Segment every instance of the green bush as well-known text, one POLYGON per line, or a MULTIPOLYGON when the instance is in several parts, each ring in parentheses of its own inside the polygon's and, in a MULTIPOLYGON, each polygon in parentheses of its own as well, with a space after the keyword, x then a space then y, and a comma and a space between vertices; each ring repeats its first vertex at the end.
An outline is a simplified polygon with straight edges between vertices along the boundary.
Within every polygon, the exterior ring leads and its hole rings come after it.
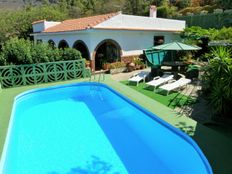
POLYGON ((230 48, 222 47, 217 47, 211 51, 211 53, 213 57, 210 61, 209 65, 205 67, 205 73, 203 77, 204 86, 203 86, 205 91, 208 95, 209 102, 214 110, 216 114, 223 116, 229 116, 230 112, 230 108, 232 105, 232 59, 231 54, 232 56, 232 51, 230 48))
POLYGON ((173 6, 170 6, 166 4, 167 5, 163 5, 157 8, 157 16, 160 17, 165 18, 172 17, 176 15, 177 8, 173 6))
POLYGON ((202 11, 206 11, 210 13, 211 13, 218 7, 215 5, 207 5, 203 6, 189 7, 187 7, 179 11, 180 14, 185 15, 188 13, 198 14, 202 11))
POLYGON ((57 61, 61 61, 62 60, 61 55, 62 57, 62 50, 61 50, 57 48, 51 48, 53 49, 49 49, 48 52, 48 56, 51 62, 57 61))
POLYGON ((68 60, 75 60, 80 59, 82 58, 81 54, 78 50, 71 48, 66 48, 62 50, 61 52, 61 56, 62 60, 65 60, 63 61, 68 60))
POLYGON ((203 8, 199 6, 197 7, 188 7, 183 9, 179 11, 180 14, 185 15, 188 13, 191 13, 196 14, 200 13, 200 12, 202 9, 203 8))
POLYGON ((76 60, 82 58, 81 54, 78 50, 71 48, 60 49, 56 48, 52 48, 49 44, 43 43, 39 43, 35 44, 32 42, 28 40, 15 38, 13 38, 5 42, 2 48, 2 53, 0 53, 0 65, 8 65, 12 64, 16 65, 25 64, 31 64, 49 62, 57 61, 76 60))
POLYGON ((159 17, 163 17, 164 18, 168 16, 168 7, 164 6, 160 6, 162 7, 158 7, 157 10, 157 16, 159 17))
POLYGON ((218 8, 217 7, 217 5, 206 5, 202 7, 202 10, 208 11, 208 13, 213 13, 214 9, 218 8))
POLYGON ((21 64, 29 64, 33 63, 32 55, 31 52, 31 48, 32 46, 31 41, 22 39, 14 38, 12 38, 9 40, 3 45, 2 50, 3 54, 5 57, 7 64, 14 64, 18 65, 21 64))
POLYGON ((204 29, 198 26, 193 26, 185 29, 183 33, 181 33, 181 36, 186 39, 195 40, 197 40, 202 37, 207 37, 211 40, 209 41, 218 41, 220 40, 232 42, 232 27, 227 27, 229 28, 224 27, 220 29, 210 28, 212 29, 204 29))
POLYGON ((36 43, 38 44, 32 46, 31 51, 32 56, 33 60, 33 63, 36 63, 47 62, 51 61, 49 51, 50 53, 51 48, 47 45, 49 44, 40 43, 36 43))
POLYGON ((6 65, 6 61, 5 57, 1 52, 0 55, 0 66, 2 66, 6 65))
POLYGON ((211 36, 211 40, 224 40, 231 41, 232 43, 232 27, 227 27, 229 28, 223 27, 222 29, 218 30, 214 30, 214 32, 212 32, 211 36))

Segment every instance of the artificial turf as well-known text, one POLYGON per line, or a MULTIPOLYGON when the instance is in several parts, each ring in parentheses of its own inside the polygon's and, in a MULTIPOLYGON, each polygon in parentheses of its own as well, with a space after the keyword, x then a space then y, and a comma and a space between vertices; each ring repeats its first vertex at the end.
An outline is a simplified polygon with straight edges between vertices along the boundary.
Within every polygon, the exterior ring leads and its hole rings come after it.
POLYGON ((168 95, 165 94, 165 91, 159 91, 157 88, 154 92, 154 89, 150 87, 148 87, 143 83, 139 83, 138 86, 137 86, 133 84, 128 84, 128 81, 122 81, 120 82, 128 86, 145 95, 157 101, 162 104, 171 108, 174 109, 177 107, 181 107, 186 105, 190 105, 196 102, 196 99, 193 98, 189 96, 187 96, 178 92, 172 92, 168 95))

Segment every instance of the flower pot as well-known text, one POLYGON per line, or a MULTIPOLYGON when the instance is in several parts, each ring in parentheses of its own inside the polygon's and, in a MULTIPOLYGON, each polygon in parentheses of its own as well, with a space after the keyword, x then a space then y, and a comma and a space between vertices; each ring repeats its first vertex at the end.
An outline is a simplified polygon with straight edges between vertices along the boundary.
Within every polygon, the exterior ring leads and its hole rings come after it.
POLYGON ((108 70, 110 65, 111 64, 106 63, 104 64, 103 65, 103 70, 108 70))
POLYGON ((118 68, 110 69, 110 74, 115 74, 123 72, 127 70, 127 68, 125 67, 122 67, 118 68))

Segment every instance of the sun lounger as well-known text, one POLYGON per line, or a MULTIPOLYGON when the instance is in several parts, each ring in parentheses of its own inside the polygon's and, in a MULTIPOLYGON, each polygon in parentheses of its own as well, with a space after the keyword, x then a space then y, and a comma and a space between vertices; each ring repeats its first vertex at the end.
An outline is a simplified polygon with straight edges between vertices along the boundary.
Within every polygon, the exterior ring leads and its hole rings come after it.
POLYGON ((167 96, 169 93, 169 92, 180 88, 185 86, 191 82, 191 80, 189 79, 183 78, 178 79, 180 80, 175 81, 172 83, 166 84, 162 86, 161 86, 158 88, 166 91, 167 91, 167 96))
POLYGON ((166 83, 171 80, 173 79, 174 75, 165 73, 164 75, 160 77, 160 76, 155 77, 153 80, 147 83, 146 84, 146 85, 151 86, 153 86, 155 90, 158 86, 159 86, 166 83))
POLYGON ((137 86, 139 82, 143 80, 145 83, 145 78, 148 76, 149 72, 142 71, 140 72, 135 74, 127 80, 130 82, 128 83, 132 82, 136 82, 136 84, 137 86))

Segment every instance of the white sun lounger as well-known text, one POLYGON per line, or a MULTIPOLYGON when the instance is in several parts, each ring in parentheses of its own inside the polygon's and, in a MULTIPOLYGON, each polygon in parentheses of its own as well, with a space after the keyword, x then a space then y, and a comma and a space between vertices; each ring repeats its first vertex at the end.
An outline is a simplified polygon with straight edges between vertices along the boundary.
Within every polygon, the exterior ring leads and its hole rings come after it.
POLYGON ((128 83, 132 82, 136 82, 136 84, 137 86, 139 82, 143 80, 145 83, 145 78, 148 76, 149 72, 142 71, 140 72, 135 74, 127 80, 130 82, 128 83))
POLYGON ((166 83, 171 80, 173 79, 174 75, 170 74, 164 74, 164 75, 160 77, 160 76, 155 77, 153 80, 147 83, 146 84, 146 85, 153 86, 155 90, 158 86, 159 86, 166 83))
POLYGON ((172 83, 166 84, 162 86, 158 87, 161 89, 167 91, 167 96, 169 93, 169 92, 180 88, 184 86, 185 86, 191 82, 191 80, 189 79, 183 78, 178 79, 180 80, 175 81, 172 83))

